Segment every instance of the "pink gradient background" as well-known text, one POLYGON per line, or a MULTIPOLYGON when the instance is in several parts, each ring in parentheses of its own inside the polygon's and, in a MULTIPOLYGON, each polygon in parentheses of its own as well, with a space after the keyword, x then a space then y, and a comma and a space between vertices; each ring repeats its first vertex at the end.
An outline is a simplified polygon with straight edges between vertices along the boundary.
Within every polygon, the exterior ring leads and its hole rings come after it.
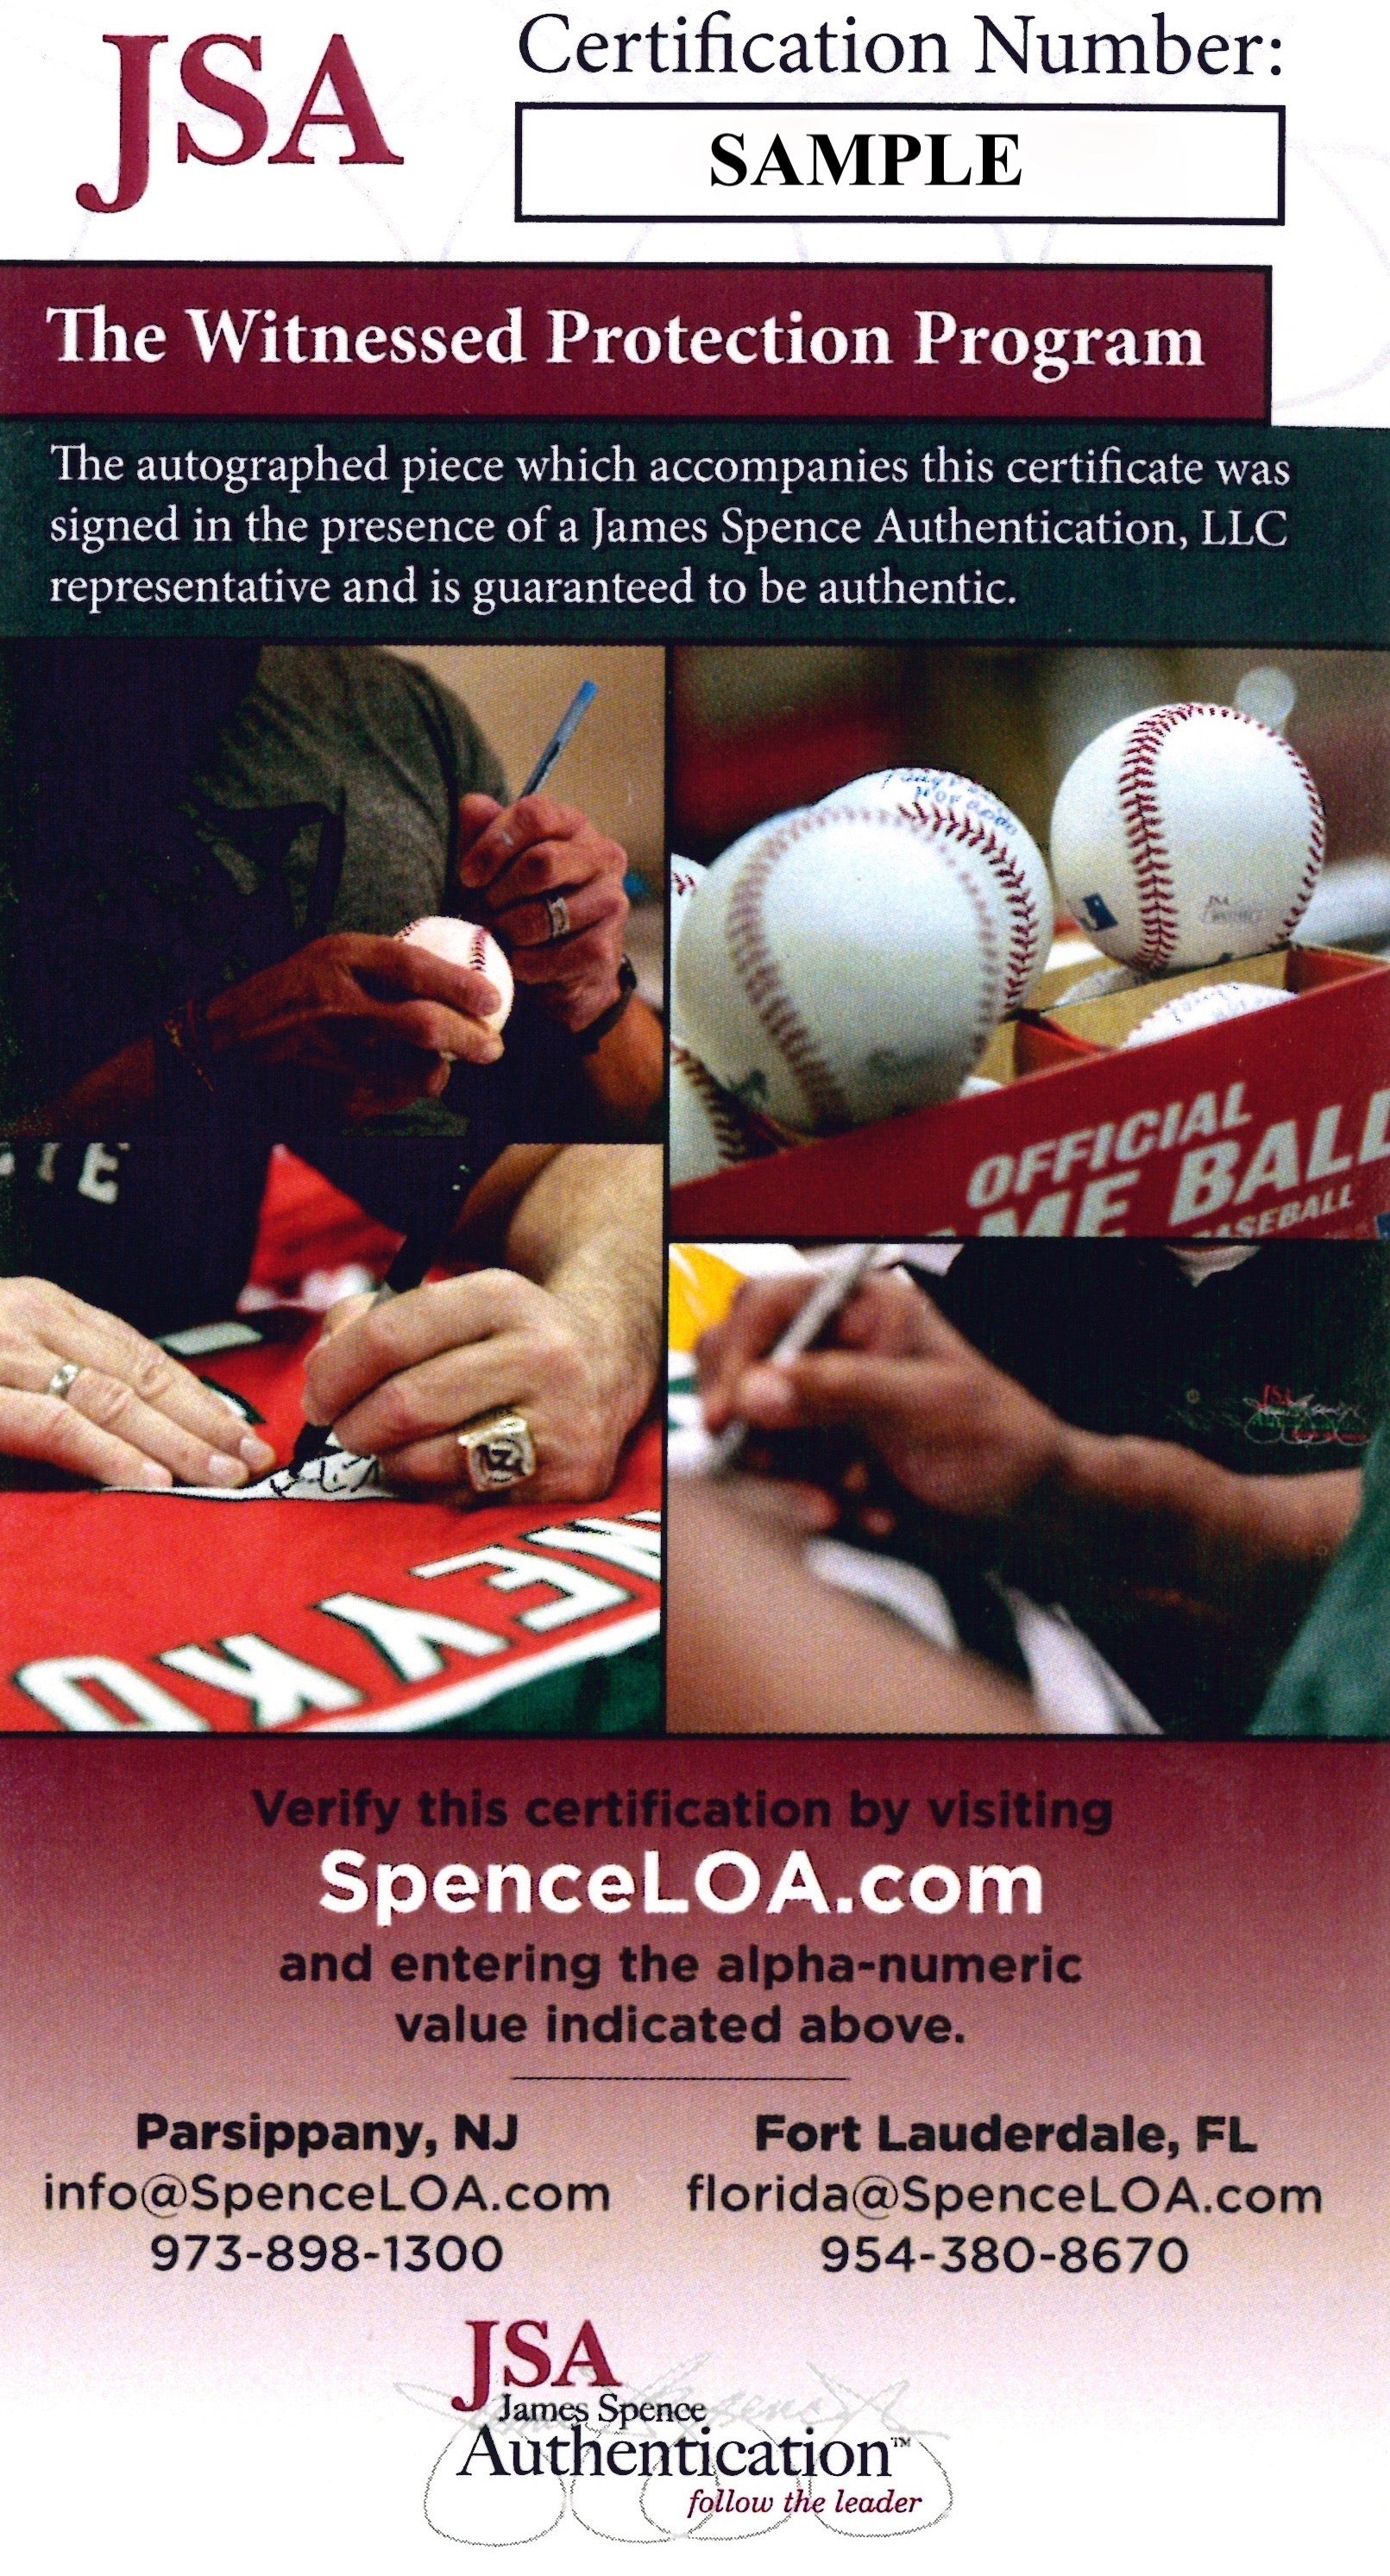
POLYGON ((1084 2529, 1123 2541, 1132 2565, 1182 2536, 1181 2497, 1201 2490, 1201 2530, 1260 2537, 1262 2565, 1335 2530, 1371 2468, 1384 2378, 1383 1973, 1390 1759, 1382 1748, 874 1743, 103 1745, 71 1750, 33 1739, 0 1746, 8 1894, 7 2123, 1 2204, 20 2501, 36 2497, 58 2438, 109 2447, 119 2421, 127 2481, 163 2426, 179 2420, 179 2520, 235 2422, 240 2474, 222 2526, 248 2548, 318 2510, 280 2457, 297 2423, 326 2460, 353 2459, 354 2500, 409 2569, 445 2562, 418 2522, 414 2459, 426 2474, 442 2429, 394 2393, 400 2381, 448 2392, 465 2380, 468 2316, 593 2317, 624 2383, 646 2383, 698 2358, 701 2394, 818 2395, 817 2369, 865 2394, 905 2381, 904 2413, 947 2434, 972 2466, 951 2524, 930 2540, 945 2567, 981 2566, 978 2549, 1070 2545, 1084 2529), (178 2218, 177 2232, 235 2224, 250 2244, 276 2232, 497 2231, 507 2251, 497 2275, 155 2276, 147 2243, 163 2220, 42 2211, 42 2176, 209 2170, 253 2180, 378 2175, 385 2158, 136 2154, 138 2108, 185 2116, 420 2117, 441 2143, 436 2169, 484 2182, 603 2177, 614 2193, 609 2216, 178 2218), (392 2015, 434 2004, 541 2012, 547 1989, 395 1986, 385 1972, 392 1950, 524 1946, 604 1952, 599 1988, 557 1999, 590 2013, 644 1991, 617 1985, 616 1950, 627 1941, 700 1956, 695 1984, 646 1992, 646 2006, 750 2009, 749 1989, 714 1982, 717 1954, 738 1948, 1080 1950, 1083 1983, 1039 1988, 784 1988, 781 2048, 404 2047, 392 2015), (1056 2246, 1064 2233, 1179 2233, 1192 2251, 1180 2278, 1063 2276, 824 2275, 817 2247, 828 2229, 941 2245, 931 2221, 686 2215, 685 2178, 697 2166, 734 2180, 890 2173, 912 2166, 949 2180, 1174 2179, 1320 2183, 1322 2217, 957 2217, 953 2228, 1056 2246), (377 1859, 633 1862, 660 1847, 665 1888, 685 1893, 697 1857, 731 1844, 764 1866, 763 1897, 741 1917, 404 1917, 391 1929, 319 1909, 321 1855, 343 1843, 377 1859), (846 1805, 849 1791, 914 1801, 903 1831, 534 1829, 520 1819, 524 1800, 633 1784, 711 1797, 741 1786, 846 1805), (873 1860, 1035 1863, 1044 1873, 1041 1917, 815 1916, 805 1905, 765 1918, 772 1871, 804 1841, 833 1903, 873 1860), (1136 2113, 1180 2134, 1178 2157, 884 2158, 872 2146, 875 2116, 978 2119, 995 2110, 1029 2120, 1136 2113), (923 1827, 926 1797, 1042 1786, 1052 1795, 1114 1800, 1110 1835, 923 1827), (849 2009, 949 2010, 962 2046, 805 2049, 798 2015, 839 2000, 849 2009), (370 1788, 406 1802, 392 1832, 261 1826, 250 1796, 370 1788), (756 2155, 755 2110, 868 2120, 863 2154, 756 2155), (507 1797, 513 1823, 495 1831, 425 1830, 412 1800, 441 1785, 507 1797), (372 1985, 288 1986, 277 1975, 282 1951, 351 1948, 374 1943, 372 1985), (452 2156, 453 2112, 520 2117, 511 2156, 452 2156), (1194 2153, 1196 2113, 1235 2111, 1260 2154, 1194 2153), (755 2083, 515 2083, 516 2076, 559 2073, 753 2075, 755 2083), (1000 2446, 1067 2501, 999 2487, 1000 2446))

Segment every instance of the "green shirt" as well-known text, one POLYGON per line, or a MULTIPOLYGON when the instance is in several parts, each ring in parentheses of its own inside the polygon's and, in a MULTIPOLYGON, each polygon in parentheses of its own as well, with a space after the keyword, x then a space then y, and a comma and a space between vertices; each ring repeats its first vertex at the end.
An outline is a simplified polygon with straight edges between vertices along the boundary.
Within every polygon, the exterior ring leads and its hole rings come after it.
POLYGON ((1273 1680, 1250 1732, 1257 1737, 1385 1737, 1390 1734, 1390 1445, 1384 1426, 1377 1434, 1367 1455, 1362 1509, 1356 1523, 1273 1680))

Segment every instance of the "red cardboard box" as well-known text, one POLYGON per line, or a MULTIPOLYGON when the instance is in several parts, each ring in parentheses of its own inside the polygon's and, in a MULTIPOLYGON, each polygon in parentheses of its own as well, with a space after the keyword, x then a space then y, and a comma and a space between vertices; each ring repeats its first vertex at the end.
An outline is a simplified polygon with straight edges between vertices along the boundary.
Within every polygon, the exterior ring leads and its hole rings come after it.
MULTIPOLYGON (((1116 1235, 1260 1240, 1274 1236, 1372 1236, 1390 1206, 1390 965, 1346 952, 1291 949, 1282 960, 1251 960, 1174 981, 1282 980, 1293 1002, 1132 1050, 1081 1032, 1106 1006, 1024 1016, 1013 1024, 1011 1058, 992 1049, 987 1067, 1012 1074, 998 1089, 819 1140, 683 1185, 672 1192, 672 1235, 689 1239, 1018 1235, 1116 1235)), ((1165 997, 1150 987, 1146 1008, 1165 997)))

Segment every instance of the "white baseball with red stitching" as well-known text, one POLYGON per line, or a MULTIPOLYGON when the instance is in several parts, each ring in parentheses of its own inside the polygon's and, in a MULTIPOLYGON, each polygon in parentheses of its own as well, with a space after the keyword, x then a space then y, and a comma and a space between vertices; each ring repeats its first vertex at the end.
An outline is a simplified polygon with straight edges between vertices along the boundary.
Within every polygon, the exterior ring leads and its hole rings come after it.
POLYGON ((721 1090, 707 1069, 683 1043, 673 1039, 671 1046, 669 1128, 670 1182, 674 1187, 765 1154, 774 1148, 774 1133, 749 1116, 733 1098, 721 1090))
POLYGON ((987 789, 963 775, 932 768, 899 767, 871 773, 836 790, 821 802, 828 811, 846 805, 885 804, 915 820, 926 836, 945 835, 960 854, 974 860, 997 907, 1006 949, 1006 1007, 1013 1010, 1023 1002, 1052 945, 1055 907, 1047 868, 1038 847, 1018 817, 987 789))
POLYGON ((485 974, 499 994, 499 1006, 483 1023, 498 1032, 508 1020, 514 997, 514 979, 506 955, 494 937, 482 926, 452 917, 423 917, 410 924, 396 935, 404 941, 421 947, 446 962, 485 974))
MULTIPOLYGON (((671 953, 673 958, 684 913, 697 887, 708 873, 705 866, 672 852, 668 862, 668 916, 671 953)), ((669 1030, 673 1041, 682 1037, 672 994, 670 1005, 669 1030)))
POLYGON ((702 864, 671 852, 668 863, 669 907, 673 940, 685 907, 708 871, 702 864))
POLYGON ((925 836, 917 820, 885 804, 808 808, 747 834, 713 864, 684 911, 674 962, 674 1007, 685 1042, 743 1108, 805 1133, 846 1128, 956 1096, 1006 1007, 1008 946, 997 900, 974 860, 949 835, 925 836))
POLYGON ((1283 736, 1234 707, 1186 703, 1148 709, 1104 731, 1074 762, 1060 788, 1051 820, 1051 861, 1058 894, 1099 948, 1145 971, 1183 970, 1286 945, 1311 896, 1321 869, 1325 835, 1321 801, 1304 763, 1283 736))
POLYGON ((1197 987, 1179 995, 1155 1009, 1132 1030, 1124 1043, 1128 1047, 1153 1043, 1249 1015, 1288 1001, 1291 997, 1285 990, 1257 984, 1231 982, 1197 987))

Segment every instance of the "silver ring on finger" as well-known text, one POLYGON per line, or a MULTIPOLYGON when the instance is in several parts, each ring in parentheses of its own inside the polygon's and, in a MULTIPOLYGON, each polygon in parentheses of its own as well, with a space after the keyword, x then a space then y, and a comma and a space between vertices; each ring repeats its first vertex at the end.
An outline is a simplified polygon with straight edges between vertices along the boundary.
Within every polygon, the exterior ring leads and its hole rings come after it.
POLYGON ((549 924, 548 939, 553 942, 563 939, 571 934, 572 924, 565 895, 557 893, 548 895, 543 898, 549 924))
POLYGON ((45 1392, 50 1397, 65 1401, 69 1400, 72 1388, 81 1371, 81 1364, 69 1361, 63 1363, 56 1369, 48 1382, 45 1392))
POLYGON ((474 1492, 480 1495, 504 1491, 534 1475, 537 1462, 533 1436, 526 1416, 514 1408, 501 1408, 477 1416, 461 1428, 456 1435, 468 1480, 474 1492))

